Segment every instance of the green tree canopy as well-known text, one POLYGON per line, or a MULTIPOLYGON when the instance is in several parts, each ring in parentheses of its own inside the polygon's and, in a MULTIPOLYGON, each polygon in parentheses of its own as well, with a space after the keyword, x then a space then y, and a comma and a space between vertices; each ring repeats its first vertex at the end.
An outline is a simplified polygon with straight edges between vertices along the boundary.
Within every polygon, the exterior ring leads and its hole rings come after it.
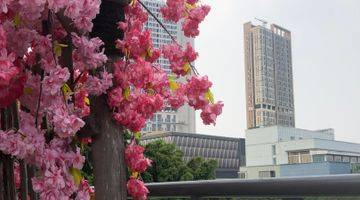
POLYGON ((156 140, 156 141, 149 143, 145 146, 145 155, 153 161, 152 165, 146 172, 142 174, 143 180, 146 182, 156 182, 179 181, 199 180, 214 179, 215 177, 215 171, 217 164, 217 160, 206 160, 200 157, 193 158, 188 164, 183 161, 183 152, 176 148, 175 144, 166 143, 162 140, 156 140))
POLYGON ((194 177, 194 180, 205 180, 214 179, 216 178, 215 173, 215 171, 217 167, 217 161, 215 160, 209 159, 211 160, 205 160, 204 158, 200 157, 195 157, 187 163, 188 168, 192 170, 191 171, 194 177))

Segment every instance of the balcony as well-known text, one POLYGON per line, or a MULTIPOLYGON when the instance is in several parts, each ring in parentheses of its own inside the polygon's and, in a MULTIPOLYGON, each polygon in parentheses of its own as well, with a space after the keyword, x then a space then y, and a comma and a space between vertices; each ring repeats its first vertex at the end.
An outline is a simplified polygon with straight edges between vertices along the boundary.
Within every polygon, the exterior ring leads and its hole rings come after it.
POLYGON ((315 197, 323 197, 322 200, 327 199, 346 199, 360 199, 360 175, 351 174, 351 175, 312 176, 304 177, 277 178, 261 179, 250 179, 246 180, 242 179, 224 179, 201 181, 173 182, 155 183, 146 184, 150 191, 149 195, 150 199, 162 198, 180 198, 197 200, 195 199, 218 199, 223 198, 238 199, 249 198, 253 200, 272 197, 278 199, 294 199, 298 200, 307 199, 307 197, 312 200, 318 199, 315 197))

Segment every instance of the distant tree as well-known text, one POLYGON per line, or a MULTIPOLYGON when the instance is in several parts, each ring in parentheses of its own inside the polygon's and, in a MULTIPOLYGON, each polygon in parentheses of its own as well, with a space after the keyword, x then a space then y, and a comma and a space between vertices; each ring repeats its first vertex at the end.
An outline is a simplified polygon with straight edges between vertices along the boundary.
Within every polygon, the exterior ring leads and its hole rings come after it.
POLYGON ((216 178, 215 171, 217 167, 217 161, 212 159, 208 160, 203 159, 205 158, 200 157, 196 157, 192 159, 186 164, 191 171, 194 177, 194 180, 205 180, 214 179, 216 178))
MULTIPOLYGON (((183 152, 177 149, 175 145, 166 143, 161 140, 157 140, 146 145, 144 154, 152 160, 152 165, 142 176, 145 182, 159 182, 174 181, 178 181, 182 179, 180 178, 188 172, 191 173, 182 159, 183 157, 183 152)), ((186 179, 190 178, 190 176, 186 175, 186 179)))
POLYGON ((183 162, 183 152, 176 148, 175 144, 167 143, 162 140, 156 140, 156 141, 149 143, 145 146, 145 150, 144 154, 153 161, 152 164, 147 171, 142 174, 142 177, 145 182, 156 182, 179 181, 201 180, 214 179, 215 177, 215 170, 218 163, 214 160, 206 160, 203 158, 199 157, 193 158, 189 163, 183 162))

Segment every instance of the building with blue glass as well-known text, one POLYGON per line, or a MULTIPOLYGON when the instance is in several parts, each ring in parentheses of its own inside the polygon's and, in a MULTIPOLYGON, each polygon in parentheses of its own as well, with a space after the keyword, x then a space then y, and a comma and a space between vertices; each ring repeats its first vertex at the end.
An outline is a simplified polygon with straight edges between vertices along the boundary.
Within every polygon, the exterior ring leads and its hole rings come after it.
POLYGON ((334 140, 334 129, 314 130, 307 130, 290 127, 275 126, 267 127, 246 130, 246 167, 240 167, 239 174, 240 178, 258 178, 279 177, 302 176, 341 174, 357 173, 360 163, 360 144, 334 140))

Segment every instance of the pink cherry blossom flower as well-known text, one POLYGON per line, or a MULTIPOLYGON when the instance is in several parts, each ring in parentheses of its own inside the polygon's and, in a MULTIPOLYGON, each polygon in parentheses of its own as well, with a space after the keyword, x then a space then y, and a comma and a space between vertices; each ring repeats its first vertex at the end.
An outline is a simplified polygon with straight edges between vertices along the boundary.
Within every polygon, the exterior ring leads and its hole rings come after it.
POLYGON ((90 194, 92 190, 89 185, 87 181, 83 179, 80 183, 79 189, 78 189, 75 200, 89 200, 90 198, 90 194))
POLYGON ((105 71, 101 73, 100 72, 101 78, 97 78, 99 77, 89 75, 86 81, 85 85, 86 89, 90 95, 93 95, 98 96, 102 94, 106 94, 108 89, 113 86, 113 81, 112 83, 113 76, 112 74, 105 71))
POLYGON ((7 38, 6 33, 2 25, 0 25, 0 48, 2 49, 6 48, 7 38))
POLYGON ((166 6, 162 8, 161 7, 161 12, 165 20, 172 21, 177 22, 182 18, 184 17, 185 9, 186 11, 185 7, 184 0, 167 0, 166 2, 166 6))
POLYGON ((143 151, 144 153, 144 149, 143 147, 136 144, 134 143, 136 142, 132 142, 132 143, 126 146, 125 153, 125 161, 132 171, 137 172, 144 172, 151 163, 151 160, 144 157, 143 151))
POLYGON ((206 5, 202 5, 200 6, 196 5, 197 0, 167 0, 165 7, 161 8, 161 12, 164 18, 165 19, 170 21, 177 22, 181 19, 185 19, 182 25, 182 29, 186 37, 195 37, 199 35, 199 25, 204 19, 210 11, 210 7, 206 5))
POLYGON ((162 50, 164 57, 168 59, 171 65, 172 72, 178 75, 183 75, 181 76, 187 75, 190 71, 190 62, 194 62, 197 57, 197 54, 193 49, 189 43, 188 43, 186 48, 184 52, 181 47, 177 44, 175 43, 170 43, 172 44, 165 45, 162 50))
POLYGON ((75 109, 78 109, 80 113, 80 116, 83 117, 88 116, 90 113, 89 101, 87 104, 88 98, 88 92, 85 90, 80 90, 75 93, 75 109))
POLYGON ((209 81, 207 76, 203 76, 205 77, 191 77, 187 84, 187 92, 188 104, 196 109, 204 109, 207 104, 209 103, 205 96, 205 94, 209 89, 212 85, 213 84, 209 81))
POLYGON ((184 30, 184 35, 188 37, 195 37, 199 35, 199 25, 203 20, 210 10, 210 7, 208 6, 202 6, 198 7, 195 7, 197 8, 191 10, 189 16, 184 22, 182 28, 183 32, 184 30))
POLYGON ((13 62, 15 61, 15 55, 13 54, 8 54, 5 48, 0 50, 0 86, 8 86, 13 78, 20 73, 20 69, 18 67, 14 66, 13 62))
POLYGON ((200 115, 202 119, 204 124, 208 125, 210 124, 214 124, 215 126, 216 122, 215 123, 217 116, 221 114, 222 110, 223 104, 222 102, 218 102, 215 104, 211 104, 206 106, 205 109, 202 110, 201 115, 200 115))
POLYGON ((7 6, 14 0, 0 0, 0 13, 7 13, 8 11, 8 7, 7 6))
POLYGON ((70 74, 67 68, 62 68, 58 66, 59 67, 52 69, 47 77, 46 75, 43 81, 44 86, 43 88, 44 92, 49 93, 47 94, 55 95, 59 93, 60 93, 60 89, 69 78, 70 76, 70 74))
POLYGON ((127 183, 127 190, 130 195, 135 199, 133 200, 145 200, 147 199, 147 195, 149 192, 147 188, 145 186, 143 182, 139 180, 134 178, 130 178, 130 179, 127 183))
POLYGON ((72 34, 72 40, 76 48, 73 53, 74 64, 75 68, 80 70, 81 71, 85 70, 94 69, 98 67, 103 65, 107 60, 107 58, 104 54, 104 49, 100 51, 100 47, 104 44, 99 38, 94 38, 90 39, 90 40, 85 37, 84 36, 80 37, 75 34, 72 34))

